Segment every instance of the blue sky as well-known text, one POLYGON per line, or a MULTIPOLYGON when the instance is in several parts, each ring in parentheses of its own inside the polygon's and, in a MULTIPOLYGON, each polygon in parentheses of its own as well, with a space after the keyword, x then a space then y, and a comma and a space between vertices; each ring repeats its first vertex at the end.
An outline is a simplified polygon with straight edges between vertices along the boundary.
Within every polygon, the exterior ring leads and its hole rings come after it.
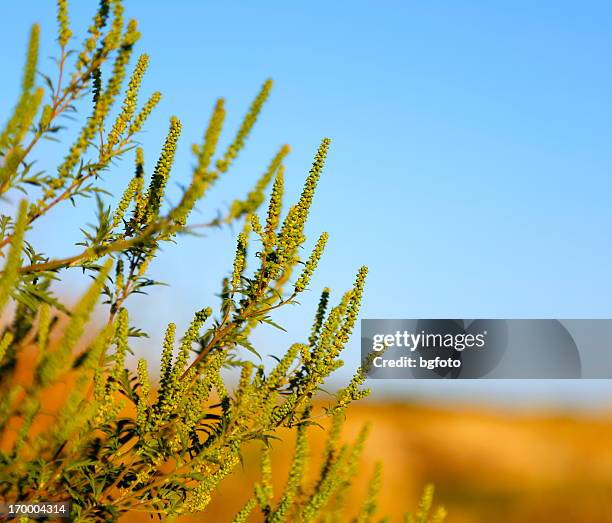
MULTIPOLYGON (((334 141, 308 227, 310 246, 322 230, 330 233, 329 246, 301 308, 285 311, 278 316, 292 336, 261 331, 257 338, 263 353, 280 351, 288 343, 304 337, 320 289, 328 284, 338 295, 349 286, 358 267, 366 263, 370 270, 362 317, 403 317, 612 318, 612 215, 609 202, 612 191, 612 33, 609 26, 612 8, 608 2, 320 2, 126 2, 127 14, 138 17, 143 35, 136 51, 152 55, 144 93, 160 89, 165 97, 141 137, 149 166, 154 164, 170 115, 177 115, 185 124, 173 179, 178 183, 188 181, 192 160, 188 146, 200 140, 215 98, 225 96, 229 113, 225 137, 227 141, 262 82, 269 76, 276 80, 272 97, 234 169, 201 206, 201 221, 225 207, 235 194, 245 194, 281 143, 291 143, 293 151, 287 162, 288 198, 295 198, 320 139, 327 135, 334 141)), ((227 229, 168 248, 153 268, 155 276, 172 284, 153 291, 149 307, 135 300, 134 314, 155 339, 161 334, 160 318, 186 324, 193 310, 212 303, 221 277, 230 269, 235 232, 227 229)), ((51 71, 55 29, 54 1, 37 1, 24 14, 22 2, 4 2, 0 10, 4 22, 0 40, 5 78, 0 84, 0 118, 15 101, 28 26, 40 21, 43 33, 42 70, 51 71)), ((87 206, 58 209, 34 238, 51 253, 67 251, 80 238, 76 224, 91 213, 87 206), (62 229, 61 242, 50 232, 62 229)), ((85 28, 97 1, 70 2, 75 28, 85 28)), ((128 158, 108 178, 118 193, 133 168, 128 158)), ((357 335, 347 349, 345 379, 358 360, 357 335)), ((384 384, 384 387, 422 393, 421 384, 384 384)), ((472 394, 473 387, 501 390, 509 385, 451 385, 472 394)), ((53 165, 55 149, 46 146, 40 165, 53 165)), ((572 384, 580 395, 588 385, 572 384)))

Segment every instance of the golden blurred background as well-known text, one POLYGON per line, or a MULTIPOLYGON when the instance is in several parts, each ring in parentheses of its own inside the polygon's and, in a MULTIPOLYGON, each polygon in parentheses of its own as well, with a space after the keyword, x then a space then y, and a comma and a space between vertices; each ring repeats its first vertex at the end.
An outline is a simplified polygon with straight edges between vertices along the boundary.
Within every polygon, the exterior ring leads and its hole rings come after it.
MULTIPOLYGON (((447 407, 401 402, 364 401, 350 407, 343 435, 351 441, 365 422, 371 423, 371 432, 365 449, 360 476, 356 478, 355 499, 361 499, 375 462, 380 459, 385 466, 380 501, 380 516, 387 514, 392 521, 402 521, 402 513, 417 506, 419 494, 426 483, 433 482, 436 487, 435 502, 448 508, 448 523, 541 523, 612 522, 612 414, 564 415, 548 411, 532 411, 526 413, 505 409, 500 411, 481 407, 459 406, 447 407)), ((195 517, 182 517, 179 521, 229 522, 252 492, 252 484, 258 480, 257 450, 253 448, 245 457, 244 466, 222 483, 219 494, 205 512, 195 517)), ((281 489, 291 457, 293 441, 289 435, 282 441, 274 442, 273 465, 276 470, 277 492, 281 489)), ((310 430, 311 450, 315 463, 325 437, 324 430, 313 426, 310 430)), ((121 521, 145 521, 150 517, 131 514, 121 521)), ((357 505, 347 515, 347 522, 354 515, 357 505)), ((249 521, 259 521, 256 515, 249 521)))
MULTIPOLYGON (((347 517, 348 522, 355 515, 376 462, 381 461, 384 467, 379 516, 388 515, 393 522, 400 522, 405 511, 415 509, 424 486, 431 481, 436 487, 435 504, 442 504, 448 511, 448 523, 541 523, 612 522, 612 409, 563 411, 545 407, 527 409, 517 406, 478 406, 474 403, 445 402, 421 399, 417 401, 404 398, 396 401, 367 399, 351 405, 348 410, 343 433, 343 440, 352 441, 364 424, 369 423, 371 427, 358 476, 355 480, 355 503, 347 517)), ((260 443, 254 444, 244 453, 244 462, 225 480, 207 510, 195 516, 181 517, 178 521, 229 522, 252 494, 254 484, 260 479, 259 460, 260 443)), ((273 444, 272 456, 277 494, 282 490, 293 452, 294 434, 285 430, 273 444)), ((326 433, 320 426, 311 426, 309 432, 312 462, 310 468, 313 478, 317 473, 326 433)), ((44 400, 45 411, 53 411, 61 405, 72 383, 66 382, 51 390, 44 400)), ((17 370, 18 380, 29 381, 31 355, 26 350, 17 370)), ((131 512, 120 520, 125 523, 151 520, 150 514, 131 512)), ((43 430, 53 417, 38 416, 34 429, 43 430)), ((0 446, 8 449, 19 425, 15 419, 14 429, 0 446)), ((261 521, 255 513, 250 521, 261 521)), ((321 417, 321 424, 325 427, 327 418, 321 417)))

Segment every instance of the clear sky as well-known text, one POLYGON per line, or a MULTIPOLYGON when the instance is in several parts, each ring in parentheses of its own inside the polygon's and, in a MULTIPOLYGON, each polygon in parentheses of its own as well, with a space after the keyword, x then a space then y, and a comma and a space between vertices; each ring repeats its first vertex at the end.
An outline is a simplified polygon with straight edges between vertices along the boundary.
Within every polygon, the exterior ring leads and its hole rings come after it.
MULTIPOLYGON (((362 317, 612 318, 612 67, 612 3, 591 1, 439 2, 285 2, 127 1, 127 15, 138 17, 143 35, 136 51, 152 55, 144 92, 160 89, 165 97, 141 138, 150 167, 155 161, 170 115, 177 115, 185 124, 173 180, 186 183, 192 161, 188 146, 200 140, 216 96, 226 97, 228 113, 227 140, 262 82, 269 76, 276 80, 272 97, 234 169, 201 207, 201 220, 225 208, 235 194, 245 194, 281 143, 291 143, 293 151, 287 162, 288 196, 295 199, 320 139, 327 135, 334 141, 308 227, 310 246, 322 230, 330 233, 329 246, 303 305, 278 315, 291 336, 262 331, 256 338, 262 353, 275 352, 306 334, 320 288, 328 284, 338 295, 349 286, 360 264, 371 267, 362 317)), ((156 276, 172 286, 153 290, 150 302, 136 301, 135 316, 157 340, 167 319, 186 324, 192 311, 216 301, 217 283, 230 268, 235 231, 225 229, 169 247, 153 268, 156 276)), ((51 71, 55 29, 54 1, 2 2, 0 44, 4 75, 0 87, 0 118, 14 104, 29 24, 40 21, 43 34, 42 69, 51 71)), ((77 223, 91 212, 86 205, 79 209, 59 208, 36 239, 52 253, 68 248, 80 238, 77 223), (48 232, 62 230, 61 241, 48 232)), ((72 17, 77 28, 85 28, 97 1, 72 1, 72 17)), ((118 192, 131 173, 130 158, 118 166, 109 182, 118 192)), ((347 377, 358 361, 358 336, 354 336, 347 354, 347 377)), ((417 393, 431 390, 432 385, 398 383, 385 386, 417 393)), ((509 390, 509 385, 478 385, 479 390, 509 390)), ((587 384, 572 384, 573 392, 586 394, 587 384)), ((453 391, 474 390, 475 385, 458 384, 453 391)), ((52 164, 53 150, 40 162, 52 164)), ((552 391, 552 385, 540 384, 535 388, 552 391)), ((589 385, 591 393, 606 385, 589 385)), ((569 386, 559 384, 554 394, 569 386)), ((432 387, 451 391, 450 385, 432 387)))

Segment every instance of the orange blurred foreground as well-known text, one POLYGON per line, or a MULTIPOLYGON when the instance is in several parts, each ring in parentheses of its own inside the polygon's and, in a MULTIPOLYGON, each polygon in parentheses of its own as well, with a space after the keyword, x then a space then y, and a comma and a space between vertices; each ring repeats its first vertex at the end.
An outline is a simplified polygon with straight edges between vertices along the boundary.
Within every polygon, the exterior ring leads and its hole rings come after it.
MULTIPOLYGON (((380 503, 380 518, 384 514, 399 522, 404 511, 416 508, 423 486, 430 481, 436 485, 436 504, 443 504, 449 511, 448 523, 540 523, 552 521, 556 523, 612 523, 612 415, 574 417, 547 411, 522 413, 471 407, 445 407, 411 403, 363 401, 349 407, 342 439, 352 441, 364 423, 371 422, 371 428, 355 490, 355 502, 347 516, 348 522, 355 514, 376 461, 383 461, 384 472, 380 503)), ((254 483, 259 480, 259 446, 254 444, 244 453, 244 467, 239 467, 224 481, 207 510, 196 516, 177 518, 180 522, 203 521, 218 523, 229 522, 252 493, 254 483)), ((273 442, 273 460, 277 494, 282 490, 294 445, 293 434, 281 432, 283 440, 273 442)), ((313 462, 310 467, 313 477, 317 473, 325 432, 314 425, 309 430, 313 462)), ((54 411, 62 402, 73 382, 67 381, 45 395, 45 411, 54 411)), ((125 523, 151 520, 150 515, 142 512, 130 512, 120 520, 125 523)), ((17 373, 23 383, 28 381, 31 366, 20 365, 17 373)), ((33 429, 43 431, 52 418, 40 415, 33 429)), ((7 448, 11 440, 0 441, 0 447, 7 448)), ((250 521, 262 521, 255 512, 250 521)))
MULTIPOLYGON (((356 495, 360 499, 376 459, 384 462, 384 476, 380 510, 399 523, 403 510, 416 507, 417 497, 425 483, 431 481, 436 484, 436 501, 449 509, 448 523, 488 522, 504 523, 549 522, 563 523, 590 522, 612 522, 612 418, 573 418, 542 412, 525 415, 471 408, 446 408, 396 403, 361 402, 350 407, 344 435, 352 440, 363 423, 372 422, 372 429, 364 456, 362 474, 357 478, 356 495)), ((182 517, 178 521, 229 522, 241 506, 251 495, 252 485, 259 478, 254 447, 245 457, 244 470, 239 469, 223 483, 217 497, 205 512, 195 517, 182 517)), ((293 440, 274 443, 273 463, 279 476, 277 493, 282 486, 290 457, 293 440)), ((310 431, 313 457, 318 457, 324 437, 323 431, 314 427, 310 431)), ((124 522, 150 520, 147 515, 131 514, 123 518, 124 522)), ((251 521, 260 521, 260 517, 252 517, 251 521)), ((349 513, 347 521, 355 514, 349 513)))

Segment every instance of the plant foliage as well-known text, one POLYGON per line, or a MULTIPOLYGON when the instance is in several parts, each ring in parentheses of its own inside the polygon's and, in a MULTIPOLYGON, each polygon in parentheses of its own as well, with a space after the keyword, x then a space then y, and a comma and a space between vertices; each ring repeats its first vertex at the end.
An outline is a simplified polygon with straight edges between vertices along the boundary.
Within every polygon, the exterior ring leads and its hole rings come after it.
MULTIPOLYGON (((253 496, 233 520, 239 523, 259 511, 264 521, 346 521, 346 493, 356 472, 366 433, 365 429, 351 445, 340 443, 341 424, 348 404, 365 396, 365 370, 360 367, 348 385, 340 390, 325 412, 333 419, 319 477, 314 483, 303 480, 307 459, 307 428, 314 423, 311 400, 329 375, 343 364, 339 357, 356 324, 367 268, 358 269, 353 287, 331 307, 330 291, 324 288, 308 341, 291 345, 271 370, 263 367, 249 341, 251 332, 262 322, 275 326, 273 311, 292 303, 307 288, 329 238, 323 232, 307 258, 302 260, 306 222, 331 141, 322 139, 298 200, 283 213, 284 161, 290 147, 282 146, 251 191, 206 227, 241 222, 233 266, 222 283, 220 308, 205 307, 195 313, 187 331, 179 334, 173 322, 168 325, 162 345, 159 384, 152 384, 146 359, 129 365, 131 339, 142 334, 130 321, 127 299, 155 284, 147 270, 162 246, 195 229, 188 221, 193 209, 230 168, 242 149, 273 86, 266 80, 226 150, 218 149, 225 116, 224 100, 217 100, 201 143, 193 146, 195 163, 190 181, 175 205, 166 205, 164 197, 181 132, 181 122, 173 116, 156 164, 149 171, 136 138, 162 95, 156 92, 142 101, 141 83, 149 63, 148 55, 135 56, 135 66, 128 68, 139 35, 136 20, 125 20, 121 0, 102 0, 81 46, 74 50, 66 0, 58 0, 58 67, 53 77, 41 75, 45 87, 37 87, 39 26, 31 30, 20 96, 0 136, 0 193, 7 204, 11 195, 23 194, 17 209, 0 216, 0 248, 5 261, 0 277, 0 304, 6 320, 0 338, 0 499, 13 502, 71 501, 73 521, 112 521, 132 509, 168 516, 205 510, 224 478, 235 472, 245 445, 256 440, 262 447, 262 480, 253 487, 253 496), (28 241, 32 228, 57 206, 86 197, 97 199, 97 224, 84 230, 77 254, 50 258, 28 241), (89 112, 53 172, 37 172, 34 157, 40 140, 60 137, 68 115, 78 122, 76 108, 88 104, 89 112), (296 449, 284 490, 274 496, 269 446, 283 426, 296 433, 296 449), (108 205, 103 180, 124 157, 134 157, 134 173, 114 208, 108 205), (92 275, 92 283, 73 308, 65 306, 57 294, 64 272, 76 269, 92 275), (59 408, 48 408, 44 399, 65 382, 71 384, 59 408), (228 388, 221 371, 235 367, 240 375, 237 385, 228 388), (102 296, 106 305, 102 327, 93 320, 94 309, 102 296), (247 270, 248 253, 256 252, 256 266, 247 270)), ((355 522, 373 521, 382 473, 378 465, 355 522)), ((427 522, 432 498, 428 489, 418 515, 406 521, 427 522)), ((442 522, 442 511, 431 521, 442 522)))

